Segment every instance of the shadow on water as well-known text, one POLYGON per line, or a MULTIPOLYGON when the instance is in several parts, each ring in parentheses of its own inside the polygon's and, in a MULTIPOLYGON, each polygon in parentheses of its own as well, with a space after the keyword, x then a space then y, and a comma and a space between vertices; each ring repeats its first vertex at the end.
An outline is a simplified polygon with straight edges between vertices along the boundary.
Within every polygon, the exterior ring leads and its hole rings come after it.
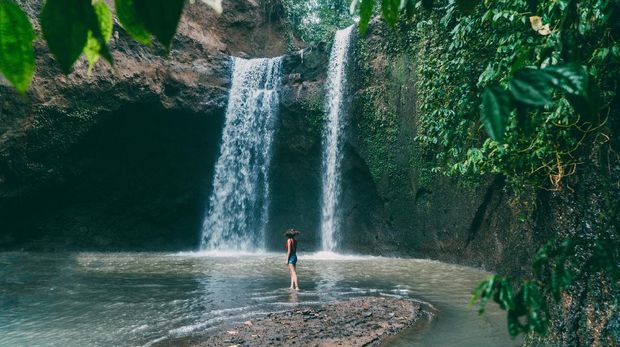
POLYGON ((506 333, 504 315, 492 309, 482 319, 466 307, 469 290, 486 274, 479 270, 431 261, 369 257, 341 257, 323 254, 301 255, 298 270, 302 291, 288 291, 289 280, 284 255, 223 254, 218 255, 143 253, 90 253, 56 254, 0 253, 1 274, 0 279, 0 346, 146 346, 166 340, 198 336, 234 323, 255 319, 270 312, 283 311, 299 305, 314 305, 363 296, 390 296, 427 302, 438 311, 431 323, 420 324, 384 344, 389 346, 517 346, 519 341, 511 341, 506 333))

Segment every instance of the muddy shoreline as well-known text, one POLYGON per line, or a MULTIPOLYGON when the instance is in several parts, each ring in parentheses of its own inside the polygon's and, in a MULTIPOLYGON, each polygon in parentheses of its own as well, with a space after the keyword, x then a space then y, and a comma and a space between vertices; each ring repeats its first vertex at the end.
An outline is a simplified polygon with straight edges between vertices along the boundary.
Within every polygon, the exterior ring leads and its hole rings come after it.
POLYGON ((241 323, 228 325, 204 335, 169 339, 156 344, 154 346, 185 346, 189 347, 220 346, 317 346, 323 347, 336 346, 378 346, 387 338, 397 334, 421 320, 427 320, 431 315, 423 309, 419 303, 413 301, 387 297, 364 297, 316 306, 303 305, 283 312, 270 313, 262 317, 241 323))

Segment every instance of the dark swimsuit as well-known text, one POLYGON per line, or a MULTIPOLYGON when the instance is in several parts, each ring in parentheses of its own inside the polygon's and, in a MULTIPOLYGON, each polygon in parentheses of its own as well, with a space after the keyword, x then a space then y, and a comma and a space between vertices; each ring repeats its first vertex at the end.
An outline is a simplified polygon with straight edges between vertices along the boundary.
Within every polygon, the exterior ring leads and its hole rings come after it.
MULTIPOLYGON (((287 263, 288 261, 288 264, 296 265, 297 261, 296 250, 297 241, 294 239, 292 239, 290 254, 287 263)), ((288 239, 286 245, 288 249, 288 239)))

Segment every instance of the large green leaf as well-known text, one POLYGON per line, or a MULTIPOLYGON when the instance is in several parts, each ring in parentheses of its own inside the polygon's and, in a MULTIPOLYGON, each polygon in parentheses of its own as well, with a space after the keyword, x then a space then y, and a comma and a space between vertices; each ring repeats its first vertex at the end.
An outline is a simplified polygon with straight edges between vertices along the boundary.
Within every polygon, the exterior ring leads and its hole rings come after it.
POLYGON ((134 0, 135 11, 146 29, 154 35, 166 48, 170 47, 173 38, 176 32, 185 2, 185 0, 134 0))
POLYGON ((549 81, 552 85, 569 94, 580 95, 584 95, 585 93, 588 82, 588 78, 587 73, 584 67, 575 65, 566 65, 562 66, 553 66, 540 70, 542 72, 546 74, 549 81))
POLYGON ((546 333, 548 325, 548 310, 546 306, 545 301, 537 285, 530 281, 526 281, 523 286, 527 291, 527 295, 524 296, 528 314, 527 315, 527 319, 528 329, 544 335, 546 333))
POLYGON ((510 94, 505 89, 498 86, 490 86, 485 89, 482 95, 481 120, 487 132, 492 139, 499 142, 503 141, 508 121, 508 118, 512 109, 512 100, 510 94))
POLYGON ((33 28, 26 15, 16 4, 9 0, 0 0, 0 71, 14 86, 19 92, 25 92, 28 88, 32 80, 35 69, 35 59, 32 44, 35 38, 33 28))
POLYGON ((598 114, 600 105, 600 92, 597 85, 594 83, 583 66, 571 65, 555 66, 543 69, 549 75, 550 81, 554 86, 564 92, 572 107, 580 114, 589 118, 593 118, 598 114))
POLYGON ((492 298, 496 292, 496 289, 499 283, 502 279, 502 277, 497 275, 491 275, 481 282, 479 284, 472 292, 470 300, 469 305, 473 305, 479 299, 479 309, 478 311, 481 316, 484 312, 487 301, 492 298))
POLYGON ((542 69, 525 68, 517 71, 509 83, 510 89, 515 100, 523 104, 533 106, 544 106, 549 104, 553 101, 552 96, 553 91, 559 91, 563 93, 577 112, 588 117, 593 117, 598 113, 599 107, 599 92, 596 85, 592 82, 584 66, 570 65, 553 66, 542 69))
POLYGON ((371 17, 372 17, 375 0, 361 0, 360 11, 359 31, 360 35, 364 35, 368 27, 371 17))
POLYGON ((389 26, 394 27, 398 21, 400 9, 400 0, 381 0, 381 6, 382 14, 384 19, 389 26))
POLYGON ((514 295, 512 287, 509 281, 505 278, 499 283, 501 284, 499 290, 498 301, 497 301, 501 308, 505 310, 513 310, 515 306, 514 299, 514 295))
POLYGON ((82 53, 87 42, 90 30, 99 44, 99 53, 105 58, 111 61, 111 56, 109 52, 101 30, 99 26, 99 21, 91 0, 47 0, 41 14, 40 20, 44 38, 45 38, 52 53, 60 65, 64 73, 69 73, 74 63, 82 53))
POLYGON ((99 59, 107 45, 112 36, 113 30, 113 17, 112 13, 104 0, 94 0, 93 5, 97 20, 97 25, 104 42, 104 44, 100 43, 101 39, 97 38, 93 30, 89 30, 88 35, 87 43, 84 49, 84 53, 89 62, 89 72, 99 59))
POLYGON ((124 29, 136 40, 144 44, 151 44, 151 33, 146 28, 141 18, 136 11, 136 7, 134 5, 134 0, 115 0, 115 6, 117 15, 120 22, 124 29))
POLYGON ((543 106, 552 102, 552 83, 550 83, 549 75, 542 70, 529 68, 527 69, 522 69, 517 71, 509 83, 510 90, 515 100, 516 100, 525 104, 535 106, 543 106))

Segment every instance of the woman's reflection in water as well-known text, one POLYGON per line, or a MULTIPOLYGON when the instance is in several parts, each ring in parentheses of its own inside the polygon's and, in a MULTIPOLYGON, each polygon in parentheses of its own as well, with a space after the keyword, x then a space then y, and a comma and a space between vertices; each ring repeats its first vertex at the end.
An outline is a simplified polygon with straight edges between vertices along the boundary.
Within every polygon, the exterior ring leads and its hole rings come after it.
POLYGON ((289 293, 290 293, 289 298, 290 302, 293 304, 297 304, 298 302, 298 291, 296 290, 290 290, 289 293))

